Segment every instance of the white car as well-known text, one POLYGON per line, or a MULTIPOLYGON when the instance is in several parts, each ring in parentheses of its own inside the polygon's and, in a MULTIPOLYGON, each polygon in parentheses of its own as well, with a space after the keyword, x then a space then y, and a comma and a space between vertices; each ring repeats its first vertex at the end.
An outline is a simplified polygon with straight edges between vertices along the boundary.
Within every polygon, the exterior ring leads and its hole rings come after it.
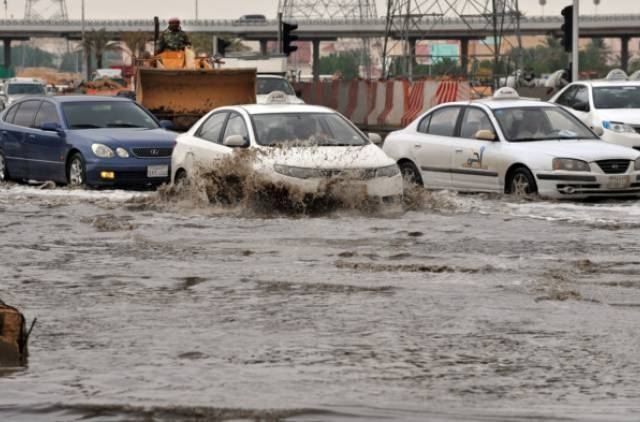
POLYGON ((640 150, 640 81, 616 80, 600 80, 598 81, 581 81, 570 84, 554 96, 550 101, 565 107, 591 128, 603 128, 604 132, 601 138, 605 141, 634 148, 640 150))
POLYGON ((366 190, 366 196, 392 200, 401 197, 403 190, 403 181, 398 165, 373 143, 380 140, 378 135, 371 134, 369 139, 342 115, 328 108, 308 105, 270 104, 221 107, 212 111, 202 118, 187 132, 179 136, 172 157, 172 178, 174 182, 197 175, 201 171, 211 169, 217 161, 229 156, 239 149, 251 149, 255 151, 252 166, 256 172, 273 182, 281 182, 295 186, 305 193, 318 193, 328 181, 338 178, 366 190))
POLYGON ((257 104, 265 104, 269 103, 269 95, 275 92, 282 93, 286 96, 286 102, 290 104, 304 104, 303 100, 297 97, 294 89, 286 78, 282 77, 283 76, 259 74, 256 79, 256 100, 257 104))
POLYGON ((492 99, 443 104, 426 112, 404 129, 390 134, 384 144, 383 150, 398 162, 404 176, 431 189, 452 189, 464 191, 502 192, 523 195, 538 193, 542 196, 558 198, 582 198, 596 196, 640 196, 640 153, 632 149, 603 142, 596 134, 563 108, 550 103, 520 99, 512 88, 501 88, 492 99))

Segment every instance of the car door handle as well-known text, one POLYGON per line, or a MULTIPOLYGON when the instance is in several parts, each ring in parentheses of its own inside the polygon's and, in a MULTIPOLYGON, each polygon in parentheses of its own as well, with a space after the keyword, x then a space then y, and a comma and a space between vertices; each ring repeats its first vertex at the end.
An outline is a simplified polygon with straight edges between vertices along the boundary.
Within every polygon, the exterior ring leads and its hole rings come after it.
POLYGON ((463 149, 461 148, 456 148, 455 151, 457 153, 462 153, 463 151, 463 149))
POLYGON ((414 148, 421 148, 421 144, 414 144, 414 148))
POLYGON ((36 136, 32 134, 31 134, 28 136, 30 140, 35 140, 36 138, 36 136))

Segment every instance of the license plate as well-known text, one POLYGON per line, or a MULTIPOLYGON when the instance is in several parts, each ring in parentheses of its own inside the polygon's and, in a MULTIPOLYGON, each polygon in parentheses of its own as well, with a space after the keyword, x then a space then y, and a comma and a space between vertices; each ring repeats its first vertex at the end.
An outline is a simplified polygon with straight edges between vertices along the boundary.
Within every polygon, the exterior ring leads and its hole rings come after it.
POLYGON ((168 177, 168 175, 169 169, 167 165, 153 165, 147 167, 147 177, 152 178, 164 177, 168 177))
POLYGON ((607 188, 610 189, 620 189, 629 187, 630 183, 630 179, 629 176, 609 176, 608 180, 607 181, 607 188))

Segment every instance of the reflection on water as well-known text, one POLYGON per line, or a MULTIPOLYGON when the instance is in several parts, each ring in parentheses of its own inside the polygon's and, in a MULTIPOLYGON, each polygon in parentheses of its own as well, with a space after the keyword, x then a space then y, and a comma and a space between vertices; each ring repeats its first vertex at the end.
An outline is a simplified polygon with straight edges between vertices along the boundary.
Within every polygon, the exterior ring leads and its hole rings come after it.
POLYGON ((212 203, 174 193, 48 190, 16 185, 0 185, 0 297, 39 321, 31 339, 29 367, 0 375, 0 418, 14 421, 83 420, 109 421, 132 420, 416 420, 637 420, 640 410, 638 326, 640 313, 638 202, 571 203, 539 201, 516 202, 502 197, 441 192, 424 194, 410 208, 376 213, 340 206, 323 213, 248 213, 243 205, 212 203))

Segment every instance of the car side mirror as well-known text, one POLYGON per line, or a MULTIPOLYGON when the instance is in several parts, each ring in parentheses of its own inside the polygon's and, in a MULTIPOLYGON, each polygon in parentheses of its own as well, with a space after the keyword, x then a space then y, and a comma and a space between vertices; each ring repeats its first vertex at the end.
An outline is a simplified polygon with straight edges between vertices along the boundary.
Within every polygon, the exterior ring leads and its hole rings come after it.
POLYGON ((64 137, 65 133, 61 126, 58 123, 54 122, 44 122, 40 127, 41 130, 46 131, 52 132, 56 132, 62 137, 64 137))
POLYGON ((223 145, 227 146, 228 147, 243 147, 246 145, 246 141, 244 137, 240 135, 231 135, 224 140, 223 145))
POLYGON ((496 141, 497 140, 496 135, 493 131, 485 129, 480 129, 482 130, 478 130, 474 135, 474 138, 480 140, 492 141, 496 141))
POLYGON ((377 133, 368 133, 368 138, 372 144, 379 146, 382 146, 383 141, 381 136, 377 133))
POLYGON ((598 126, 592 128, 593 132, 599 137, 602 137, 604 134, 604 130, 602 127, 598 126))
POLYGON ((175 128, 173 121, 169 120, 159 120, 161 121, 159 123, 161 127, 166 130, 171 130, 175 128))
POLYGON ((577 111, 589 112, 590 111, 590 107, 588 103, 584 102, 577 102, 573 104, 572 108, 577 111))
POLYGON ((302 91, 300 90, 295 90, 295 93, 296 97, 301 98, 302 98, 302 91))

